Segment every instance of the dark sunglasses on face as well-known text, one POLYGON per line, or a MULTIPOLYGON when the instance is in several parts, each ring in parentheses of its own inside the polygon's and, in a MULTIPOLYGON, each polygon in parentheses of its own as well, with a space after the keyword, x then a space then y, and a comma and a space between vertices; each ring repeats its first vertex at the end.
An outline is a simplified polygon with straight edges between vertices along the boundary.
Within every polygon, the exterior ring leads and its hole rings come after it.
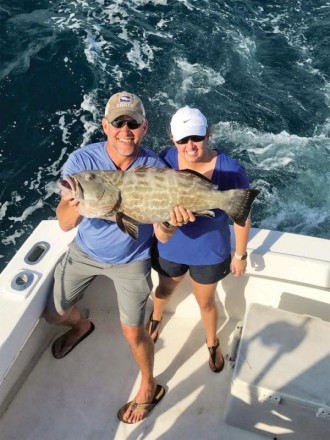
POLYGON ((200 142, 204 141, 206 136, 200 136, 194 135, 196 136, 188 136, 180 140, 176 141, 176 143, 180 145, 185 144, 187 144, 189 140, 192 140, 194 142, 200 142))
POLYGON ((113 121, 112 120, 111 125, 116 128, 121 128, 125 126, 126 123, 127 125, 127 127, 131 130, 133 130, 139 128, 142 124, 139 123, 133 119, 134 120, 127 120, 129 121, 122 119, 117 119, 113 121))

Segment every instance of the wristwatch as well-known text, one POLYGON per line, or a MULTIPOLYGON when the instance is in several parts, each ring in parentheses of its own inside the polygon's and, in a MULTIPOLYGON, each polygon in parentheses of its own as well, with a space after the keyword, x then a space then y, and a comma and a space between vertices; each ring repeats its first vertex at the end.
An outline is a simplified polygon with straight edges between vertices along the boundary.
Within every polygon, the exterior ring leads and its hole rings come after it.
POLYGON ((235 258, 241 261, 246 260, 248 255, 248 254, 246 251, 245 254, 241 255, 238 255, 235 251, 234 257, 235 255, 235 258))

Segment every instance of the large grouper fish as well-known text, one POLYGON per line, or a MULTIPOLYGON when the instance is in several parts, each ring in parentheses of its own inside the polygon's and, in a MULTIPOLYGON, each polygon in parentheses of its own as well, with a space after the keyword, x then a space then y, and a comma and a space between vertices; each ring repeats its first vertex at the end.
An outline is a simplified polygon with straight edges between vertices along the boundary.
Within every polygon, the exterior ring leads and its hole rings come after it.
POLYGON ((191 170, 175 170, 167 168, 160 168, 140 166, 126 171, 117 170, 113 171, 84 171, 70 175, 64 176, 64 180, 59 182, 60 189, 79 201, 78 210, 81 215, 90 218, 98 218, 115 221, 122 231, 129 234, 133 239, 138 239, 138 224, 150 224, 169 221, 171 211, 178 205, 191 210, 195 215, 214 217, 213 209, 222 209, 238 225, 244 226, 250 211, 252 203, 259 191, 255 189, 235 189, 223 191, 219 191, 216 185, 204 176, 191 170))

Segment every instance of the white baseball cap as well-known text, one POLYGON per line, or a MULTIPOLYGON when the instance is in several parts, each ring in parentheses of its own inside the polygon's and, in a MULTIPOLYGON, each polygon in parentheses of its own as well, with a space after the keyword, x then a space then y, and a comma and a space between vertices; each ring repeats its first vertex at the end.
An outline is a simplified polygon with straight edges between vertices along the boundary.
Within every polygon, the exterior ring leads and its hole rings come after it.
POLYGON ((177 111, 173 116, 171 120, 171 131, 174 141, 180 140, 188 136, 206 136, 208 126, 206 117, 196 108, 192 108, 188 106, 185 106, 177 111))

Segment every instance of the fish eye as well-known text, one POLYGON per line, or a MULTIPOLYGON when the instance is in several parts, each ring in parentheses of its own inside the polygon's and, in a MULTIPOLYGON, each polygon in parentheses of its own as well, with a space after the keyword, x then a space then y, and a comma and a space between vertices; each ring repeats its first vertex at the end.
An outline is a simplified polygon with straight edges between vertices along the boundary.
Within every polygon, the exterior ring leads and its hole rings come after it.
POLYGON ((90 181, 95 179, 95 174, 91 173, 89 173, 86 178, 86 180, 90 181))

